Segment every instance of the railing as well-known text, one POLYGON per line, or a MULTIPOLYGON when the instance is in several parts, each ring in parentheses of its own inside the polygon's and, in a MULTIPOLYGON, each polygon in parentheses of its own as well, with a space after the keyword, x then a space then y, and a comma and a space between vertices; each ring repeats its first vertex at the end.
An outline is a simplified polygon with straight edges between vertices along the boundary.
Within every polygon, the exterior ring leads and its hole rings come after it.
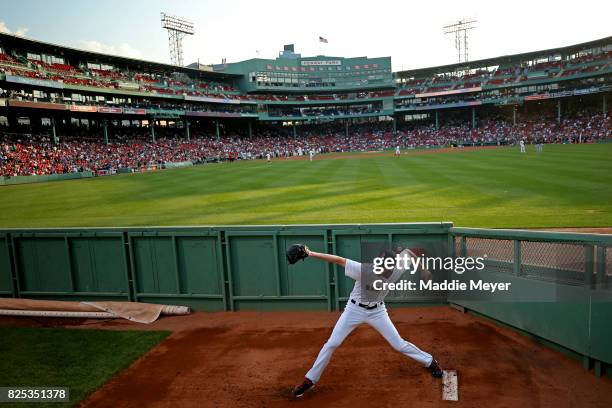
POLYGON ((463 280, 485 278, 489 281, 497 280, 511 283, 514 290, 512 297, 497 301, 482 301, 464 298, 460 293, 449 293, 448 301, 502 322, 582 355, 585 368, 594 365, 599 374, 602 370, 602 362, 612 363, 612 239, 612 235, 606 235, 508 230, 494 230, 459 228, 450 229, 454 256, 486 256, 485 269, 476 274, 458 276, 463 280))

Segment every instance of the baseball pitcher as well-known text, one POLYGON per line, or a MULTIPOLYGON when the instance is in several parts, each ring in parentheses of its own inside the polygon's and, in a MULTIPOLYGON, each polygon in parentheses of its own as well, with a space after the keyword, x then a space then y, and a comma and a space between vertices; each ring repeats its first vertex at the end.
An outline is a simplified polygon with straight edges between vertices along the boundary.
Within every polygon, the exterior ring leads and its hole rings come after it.
MULTIPOLYGON (((372 294, 371 287, 362 284, 361 279, 370 279, 367 275, 368 268, 363 268, 361 263, 335 255, 315 252, 303 245, 297 244, 290 247, 287 252, 287 260, 292 264, 307 257, 311 257, 335 264, 345 268, 345 275, 356 281, 345 308, 337 322, 328 341, 322 347, 311 369, 306 373, 304 381, 293 390, 293 396, 299 398, 308 390, 315 386, 329 362, 335 349, 340 346, 347 336, 359 325, 365 323, 377 330, 389 343, 395 350, 425 366, 436 379, 442 377, 442 370, 434 357, 401 337, 388 315, 384 302, 389 290, 379 290, 372 294), (367 288, 368 294, 362 293, 363 287, 367 288)), ((404 270, 396 268, 382 270, 382 274, 374 277, 388 283, 393 283, 398 281, 404 270)), ((424 269, 420 269, 421 279, 429 280, 432 274, 424 269)), ((382 255, 385 258, 395 258, 395 254, 386 250, 382 255)), ((417 257, 409 249, 402 251, 410 257, 417 257)))

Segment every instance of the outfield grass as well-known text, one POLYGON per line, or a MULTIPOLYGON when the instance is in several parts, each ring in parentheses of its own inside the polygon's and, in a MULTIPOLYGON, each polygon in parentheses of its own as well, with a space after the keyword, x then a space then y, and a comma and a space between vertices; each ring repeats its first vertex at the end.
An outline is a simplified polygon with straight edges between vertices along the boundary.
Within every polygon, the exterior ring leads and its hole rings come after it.
POLYGON ((70 403, 30 403, 0 404, 3 407, 22 407, 26 406, 47 407, 66 407, 74 405, 101 386, 116 373, 125 368, 167 336, 169 332, 88 330, 77 329, 0 327, 0 348, 2 356, 0 360, 0 386, 31 387, 70 387, 70 403))
POLYGON ((530 145, 526 154, 521 155, 517 148, 425 154, 410 153, 398 158, 362 154, 350 158, 330 159, 320 156, 314 161, 275 161, 269 165, 261 161, 216 164, 144 174, 0 187, 0 227, 31 227, 262 224, 452 221, 459 226, 482 227, 583 227, 612 226, 612 144, 594 145, 563 145, 545 146, 543 153, 537 155, 530 145))

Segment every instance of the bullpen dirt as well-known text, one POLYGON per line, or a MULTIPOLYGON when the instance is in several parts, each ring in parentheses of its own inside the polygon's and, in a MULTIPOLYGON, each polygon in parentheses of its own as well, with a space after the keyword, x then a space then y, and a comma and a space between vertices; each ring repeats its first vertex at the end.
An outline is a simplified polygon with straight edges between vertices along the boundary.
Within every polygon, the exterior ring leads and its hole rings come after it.
MULTIPOLYGON (((410 308, 391 308, 390 314, 403 337, 437 356, 443 368, 457 370, 459 374, 459 402, 450 403, 441 399, 441 381, 432 378, 426 370, 391 349, 379 334, 367 326, 358 327, 335 353, 327 370, 315 388, 298 401, 291 400, 290 389, 300 382, 329 335, 339 313, 317 312, 273 312, 197 313, 193 315, 164 318, 150 325, 142 325, 120 320, 65 322, 69 326, 118 330, 171 330, 174 334, 89 397, 81 406, 88 407, 426 407, 456 406, 471 407, 612 407, 612 378, 598 378, 584 370, 579 362, 538 344, 528 338, 476 316, 461 313, 448 307, 410 308)), ((40 320, 20 320, 22 325, 48 325, 40 320)), ((0 324, 15 324, 15 318, 0 318, 0 324)))

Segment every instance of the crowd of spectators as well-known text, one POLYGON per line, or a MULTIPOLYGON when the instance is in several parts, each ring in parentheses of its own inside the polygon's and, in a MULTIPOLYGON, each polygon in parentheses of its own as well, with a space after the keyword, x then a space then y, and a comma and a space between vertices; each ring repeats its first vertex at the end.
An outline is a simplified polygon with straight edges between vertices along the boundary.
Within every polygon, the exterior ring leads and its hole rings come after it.
POLYGON ((522 139, 528 143, 588 143, 612 137, 610 116, 586 115, 563 120, 560 124, 553 120, 526 121, 515 126, 503 120, 483 120, 474 130, 468 123, 450 123, 437 129, 433 124, 400 124, 394 134, 391 122, 375 122, 349 126, 348 137, 344 124, 300 125, 295 136, 291 127, 258 126, 252 137, 246 136, 244 131, 227 130, 218 139, 210 129, 193 129, 190 140, 186 139, 183 129, 161 128, 156 132, 158 138, 153 142, 148 128, 111 128, 109 144, 104 144, 100 129, 64 131, 58 134, 60 140, 54 141, 49 134, 29 134, 22 130, 17 132, 10 129, 0 133, 0 176, 40 175, 102 170, 139 169, 149 166, 159 166, 165 163, 190 161, 194 163, 232 159, 254 159, 308 155, 311 151, 317 153, 392 149, 398 146, 403 149, 425 147, 475 145, 500 145, 513 144, 522 139))
MULTIPOLYGON (((256 104, 234 104, 212 103, 178 102, 156 101, 152 101, 148 99, 132 100, 128 102, 114 103, 110 100, 96 100, 92 98, 80 101, 74 100, 70 101, 70 105, 77 105, 98 106, 115 108, 148 109, 174 110, 181 111, 206 112, 222 113, 245 114, 251 114, 256 113, 256 104)), ((45 97, 35 96, 31 93, 23 91, 9 90, 0 89, 0 97, 23 101, 49 102, 52 103, 65 103, 61 97, 46 95, 45 97)))
POLYGON ((22 76, 28 78, 46 80, 76 85, 103 88, 122 88, 160 94, 185 95, 200 97, 213 97, 231 99, 238 99, 237 91, 231 84, 215 81, 189 77, 185 74, 175 73, 162 75, 158 74, 134 72, 115 68, 111 69, 101 69, 88 67, 82 64, 78 67, 65 63, 49 63, 36 59, 17 58, 8 54, 0 53, 0 72, 10 75, 22 76))

